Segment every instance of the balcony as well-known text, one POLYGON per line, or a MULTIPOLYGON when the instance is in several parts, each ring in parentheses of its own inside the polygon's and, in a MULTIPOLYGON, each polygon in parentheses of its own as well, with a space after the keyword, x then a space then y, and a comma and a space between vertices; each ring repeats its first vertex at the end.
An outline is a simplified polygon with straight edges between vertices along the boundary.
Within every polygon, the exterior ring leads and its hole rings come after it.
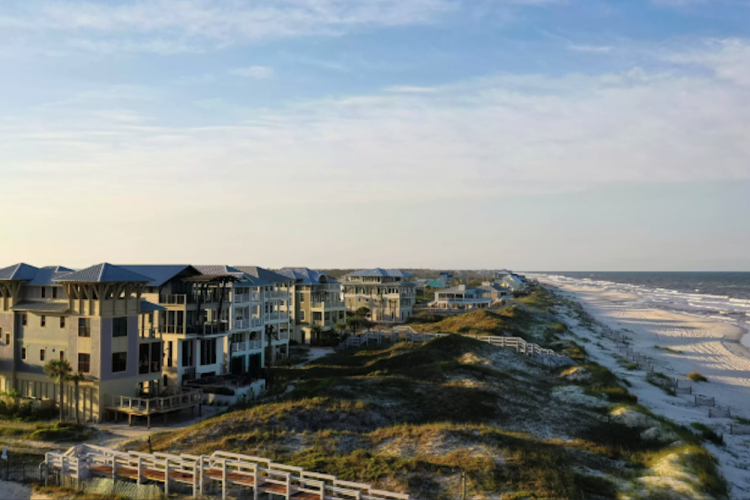
POLYGON ((159 295, 159 304, 163 304, 182 305, 187 304, 187 295, 183 294, 178 294, 174 295, 159 295))
POLYGON ((196 378, 196 367, 192 366, 190 367, 184 367, 180 368, 180 373, 182 377, 182 380, 192 380, 196 378))
POLYGON ((288 292, 286 291, 273 291, 271 292, 266 292, 266 299, 287 299, 288 297, 288 292))
POLYGON ((249 294, 234 294, 233 301, 235 303, 248 303, 250 302, 251 294, 247 293, 249 294))
POLYGON ((248 350, 254 350, 261 349, 262 345, 262 341, 261 339, 258 339, 254 340, 250 340, 247 342, 248 346, 248 350))
POLYGON ((252 302, 261 302, 262 298, 261 294, 259 293, 251 293, 250 296, 252 302))
POLYGON ((250 321, 247 319, 243 318, 241 319, 235 319, 233 323, 233 329, 241 329, 248 328, 250 325, 250 321))
POLYGON ((263 318, 251 318, 249 321, 249 327, 252 328, 261 327, 265 324, 263 318))
POLYGON ((237 352, 242 352, 247 350, 247 342, 238 342, 236 343, 231 343, 230 346, 230 354, 233 354, 237 352))
POLYGON ((283 312, 273 312, 271 313, 267 313, 265 316, 266 321, 277 321, 282 320, 287 318, 287 313, 283 312))
POLYGON ((282 331, 284 332, 279 332, 278 337, 278 341, 288 341, 289 339, 289 332, 287 331, 282 331))
POLYGON ((345 303, 342 301, 324 301, 320 302, 311 302, 311 308, 316 309, 345 309, 345 303))

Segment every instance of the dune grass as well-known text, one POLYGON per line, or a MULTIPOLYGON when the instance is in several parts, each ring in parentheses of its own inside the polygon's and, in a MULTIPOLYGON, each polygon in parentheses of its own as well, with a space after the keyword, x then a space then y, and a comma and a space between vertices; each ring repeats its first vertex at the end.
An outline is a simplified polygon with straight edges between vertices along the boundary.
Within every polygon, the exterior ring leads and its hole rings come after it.
POLYGON ((708 378, 698 372, 693 371, 686 377, 689 379, 695 382, 708 382, 708 378))

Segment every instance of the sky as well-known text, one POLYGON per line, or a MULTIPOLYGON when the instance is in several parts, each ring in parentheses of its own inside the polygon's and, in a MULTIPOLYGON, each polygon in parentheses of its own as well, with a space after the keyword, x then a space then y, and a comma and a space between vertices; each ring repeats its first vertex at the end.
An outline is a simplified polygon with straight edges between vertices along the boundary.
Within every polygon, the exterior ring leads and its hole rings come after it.
POLYGON ((750 12, 750 0, 54 0, 3 0, 0 4, 0 216, 0 266, 20 263, 81 267, 100 262, 218 264, 336 268, 382 267, 475 268, 530 270, 750 270, 750 12))

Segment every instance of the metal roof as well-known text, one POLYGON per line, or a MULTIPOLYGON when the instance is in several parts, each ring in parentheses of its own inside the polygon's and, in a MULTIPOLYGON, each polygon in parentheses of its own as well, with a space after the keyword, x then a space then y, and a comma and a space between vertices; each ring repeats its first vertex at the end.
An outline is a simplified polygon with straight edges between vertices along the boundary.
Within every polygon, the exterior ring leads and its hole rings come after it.
POLYGON ((296 268, 288 267, 279 270, 279 274, 287 277, 287 281, 294 280, 296 284, 310 285, 327 284, 325 283, 335 284, 340 283, 328 274, 306 268, 296 268))
POLYGON ((192 266, 183 264, 184 265, 120 265, 119 267, 138 274, 152 278, 152 280, 146 286, 157 287, 161 286, 179 274, 188 269, 193 269, 197 275, 200 272, 192 266))
POLYGON ((348 274, 345 276, 360 277, 398 277, 407 278, 414 277, 414 275, 410 273, 397 269, 389 269, 375 268, 373 269, 367 269, 359 270, 348 274))
POLYGON ((243 271, 231 266, 223 265, 196 265, 192 267, 195 267, 201 274, 214 276, 223 275, 230 275, 238 277, 242 275, 243 271))
POLYGON ((33 266, 24 263, 20 263, 1 269, 0 270, 0 280, 20 280, 27 281, 33 279, 39 269, 33 266))
POLYGON ((58 284, 53 280, 74 272, 73 270, 62 266, 45 266, 37 271, 33 279, 25 284, 29 286, 57 286, 58 284))
POLYGON ((13 306, 10 310, 23 312, 52 313, 65 313, 69 310, 69 306, 68 302, 44 302, 22 301, 13 306))
POLYGON ((294 280, 283 273, 271 271, 261 267, 255 266, 233 266, 242 271, 251 277, 261 280, 269 284, 286 283, 294 280))
POLYGON ((159 311, 163 311, 167 310, 166 308, 157 304, 142 299, 140 302, 140 311, 143 312, 159 311))
POLYGON ((102 263, 55 279, 55 281, 62 282, 84 282, 95 283, 122 282, 134 282, 147 283, 152 281, 153 279, 138 273, 133 272, 127 269, 107 263, 102 263))

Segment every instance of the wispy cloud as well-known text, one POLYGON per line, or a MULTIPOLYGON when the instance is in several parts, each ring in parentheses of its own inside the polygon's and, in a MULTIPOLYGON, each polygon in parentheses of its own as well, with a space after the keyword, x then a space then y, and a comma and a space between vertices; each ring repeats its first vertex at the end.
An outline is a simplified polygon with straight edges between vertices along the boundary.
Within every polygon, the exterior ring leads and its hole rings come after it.
POLYGON ((384 89, 386 92, 395 93, 432 93, 438 91, 438 87, 409 86, 391 86, 384 89))
POLYGON ((115 50, 153 52, 162 54, 212 49, 265 40, 312 35, 337 35, 351 30, 428 23, 457 6, 450 0, 369 0, 365 2, 354 2, 347 0, 256 0, 248 3, 235 0, 157 0, 151 1, 125 0, 121 2, 50 0, 10 0, 0 4, 0 29, 9 39, 33 42, 62 40, 72 48, 101 52, 111 52, 115 50))
POLYGON ((230 74, 247 78, 258 80, 263 80, 270 79, 274 77, 275 72, 272 68, 264 66, 255 65, 255 66, 240 68, 236 68, 229 71, 230 74))
POLYGON ((608 53, 613 50, 613 46, 602 46, 586 45, 582 45, 570 44, 567 48, 572 51, 580 52, 593 53, 608 53))

